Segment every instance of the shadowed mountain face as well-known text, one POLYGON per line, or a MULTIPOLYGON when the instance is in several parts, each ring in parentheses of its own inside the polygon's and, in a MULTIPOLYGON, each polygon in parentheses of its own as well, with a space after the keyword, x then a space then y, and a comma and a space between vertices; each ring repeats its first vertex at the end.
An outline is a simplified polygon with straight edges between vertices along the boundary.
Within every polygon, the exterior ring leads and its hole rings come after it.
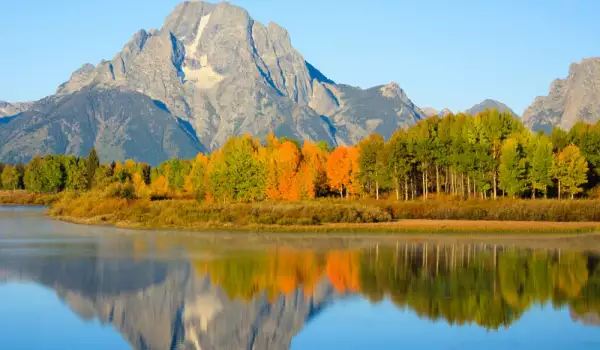
POLYGON ((553 127, 557 126, 567 130, 579 121, 594 123, 598 121, 600 117, 600 58, 589 58, 577 63, 573 63, 570 67, 568 77, 564 79, 557 79, 552 82, 548 95, 537 97, 530 107, 526 109, 523 115, 523 121, 525 125, 535 131, 544 131, 549 134, 553 127))
MULTIPOLYGON (((87 64, 75 71, 69 80, 58 87, 56 95, 36 103, 27 115, 20 116, 21 122, 10 121, 11 138, 0 146, 0 160, 15 160, 14 150, 19 150, 21 160, 26 160, 35 154, 55 151, 84 154, 94 145, 106 160, 127 157, 143 161, 148 154, 145 149, 124 149, 119 140, 109 144, 96 138, 104 132, 99 121, 86 130, 58 131, 46 124, 65 120, 69 126, 73 123, 73 113, 64 114, 60 109, 62 100, 71 100, 77 119, 109 119, 122 124, 142 113, 149 120, 154 117, 146 114, 149 100, 159 101, 164 107, 161 119, 171 124, 183 123, 188 144, 199 143, 195 148, 202 150, 213 150, 223 145, 228 137, 248 133, 262 138, 272 131, 278 136, 286 136, 301 140, 323 140, 332 145, 355 143, 374 131, 389 137, 398 128, 414 124, 425 115, 413 104, 400 87, 394 83, 365 90, 335 83, 306 61, 292 45, 288 31, 273 22, 265 25, 253 20, 245 10, 227 3, 214 4, 198 1, 181 3, 168 17, 160 30, 140 30, 112 60, 102 62, 96 66, 87 64), (127 113, 117 110, 100 114, 90 108, 87 100, 75 97, 83 91, 105 98, 105 89, 116 95, 124 93, 130 101, 119 104, 127 113), (52 145, 58 137, 66 141, 54 149, 52 145), (35 131, 45 127, 49 132, 35 135, 35 131), (39 125, 32 132, 28 126, 33 124, 39 125), (31 145, 32 138, 41 140, 31 145)), ((155 156, 159 161, 171 156, 187 157, 188 146, 177 143, 163 143, 162 153, 155 156)), ((121 130, 120 139, 139 140, 127 130, 121 130)), ((157 138, 153 129, 148 136, 157 138)), ((108 99, 97 104, 111 104, 108 99)))

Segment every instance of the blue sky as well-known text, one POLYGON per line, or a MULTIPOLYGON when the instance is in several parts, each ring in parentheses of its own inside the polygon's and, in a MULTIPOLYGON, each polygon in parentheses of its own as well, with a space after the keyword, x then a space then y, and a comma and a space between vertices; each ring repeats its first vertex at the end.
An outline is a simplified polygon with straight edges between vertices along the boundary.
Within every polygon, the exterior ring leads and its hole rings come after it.
MULTIPOLYGON (((305 58, 333 80, 361 87, 367 87, 397 81, 417 105, 463 110, 486 98, 493 98, 506 103, 520 115, 536 95, 545 95, 552 80, 567 75, 570 64, 586 57, 600 56, 600 0, 372 0, 368 1, 340 0, 236 0, 231 2, 247 8, 254 18, 262 22, 274 21, 289 29, 293 44, 305 58)), ((3 15, 0 38, 0 100, 17 101, 38 99, 51 93, 85 62, 98 63, 102 58, 111 59, 138 29, 158 28, 180 0, 110 0, 96 1, 66 0, 1 0, 0 11, 3 15)))

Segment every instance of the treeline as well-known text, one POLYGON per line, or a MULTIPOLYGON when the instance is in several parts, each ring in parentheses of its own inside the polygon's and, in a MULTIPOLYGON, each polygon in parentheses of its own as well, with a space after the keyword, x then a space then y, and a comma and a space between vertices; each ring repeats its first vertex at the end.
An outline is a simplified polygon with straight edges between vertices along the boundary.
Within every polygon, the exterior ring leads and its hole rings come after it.
POLYGON ((266 200, 295 200, 334 196, 346 198, 372 198, 391 197, 400 200, 448 196, 455 198, 497 198, 501 196, 528 198, 546 197, 573 198, 586 191, 589 196, 596 197, 600 171, 600 124, 577 123, 569 132, 557 128, 549 135, 532 133, 510 114, 489 110, 474 116, 460 114, 426 119, 407 129, 398 130, 388 141, 375 133, 355 146, 341 146, 331 149, 324 143, 305 142, 301 144, 296 141, 269 135, 264 142, 250 136, 233 137, 220 149, 209 155, 200 154, 193 160, 170 160, 155 168, 129 160, 123 163, 100 164, 94 149, 87 158, 49 155, 35 158, 26 165, 0 165, 2 189, 24 189, 34 192, 59 192, 65 190, 107 189, 124 198, 153 198, 194 197, 200 201, 231 202, 250 202, 266 200))
POLYGON ((452 324, 475 324, 490 329, 508 327, 518 320, 533 305, 550 303, 558 309, 568 305, 576 314, 600 313, 598 289, 600 285, 600 265, 597 257, 576 252, 523 251, 490 246, 474 245, 447 246, 403 244, 395 248, 378 248, 332 251, 322 253, 306 250, 278 249, 262 253, 226 255, 209 261, 201 260, 192 263, 199 275, 209 274, 213 284, 220 286, 231 299, 251 300, 265 296, 273 302, 282 295, 292 295, 300 291, 309 299, 323 280, 327 280, 340 295, 362 295, 375 303, 388 298, 400 308, 409 308, 421 316, 435 320, 443 319, 452 324))

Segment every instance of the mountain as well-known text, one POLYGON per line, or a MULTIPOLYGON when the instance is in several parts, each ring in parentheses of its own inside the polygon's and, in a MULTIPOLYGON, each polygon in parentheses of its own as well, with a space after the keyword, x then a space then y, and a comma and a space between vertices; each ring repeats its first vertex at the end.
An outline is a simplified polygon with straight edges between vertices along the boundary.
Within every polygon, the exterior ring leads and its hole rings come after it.
POLYGON ((504 104, 498 101, 490 99, 487 99, 465 111, 466 114, 475 115, 488 109, 492 110, 495 109, 501 112, 507 112, 511 113, 514 117, 518 116, 513 110, 504 104))
POLYGON ((573 63, 570 67, 568 77, 564 79, 557 79, 552 82, 547 96, 541 96, 536 98, 530 107, 525 110, 523 117, 524 124, 535 131, 541 131, 550 132, 555 125, 567 130, 576 123, 582 121, 593 123, 600 120, 600 57, 585 59, 578 63, 573 63))
POLYGON ((0 118, 13 116, 23 112, 27 110, 31 107, 31 103, 29 102, 15 103, 9 103, 4 101, 0 101, 0 118))
POLYGON ((58 153, 86 155, 93 145, 97 148, 99 156, 104 160, 117 159, 142 159, 154 165, 173 157, 193 158, 197 153, 206 150, 194 136, 187 122, 172 116, 161 103, 153 100, 148 96, 135 92, 106 89, 84 88, 71 94, 51 96, 35 103, 31 110, 27 111, 0 127, 0 140, 4 141, 0 149, 0 160, 14 163, 37 154, 58 153))
POLYGON ((199 1, 181 3, 169 16, 160 30, 139 30, 116 56, 97 65, 86 64, 74 72, 68 81, 58 87, 56 94, 33 104, 30 111, 0 127, 0 140, 6 140, 0 147, 0 160, 10 161, 27 160, 35 154, 49 152, 85 155, 94 145, 104 161, 126 157, 155 164, 172 156, 188 157, 190 150, 210 151, 222 146, 229 137, 247 133, 262 138, 272 131, 278 136, 286 136, 302 140, 323 140, 331 144, 353 144, 374 131, 388 137, 398 128, 411 125, 425 116, 396 83, 365 89, 335 83, 313 66, 292 46, 289 33, 275 22, 264 25, 252 19, 246 10, 228 3, 213 4, 199 1), (162 130, 140 125, 153 119, 146 111, 159 115, 162 130), (154 140, 139 140, 132 130, 141 133, 154 140), (161 151, 149 160, 148 147, 161 151), (61 105, 69 100, 70 112, 64 114, 61 105), (121 101, 128 101, 126 105, 114 103, 109 97, 121 101), (109 134, 119 129, 114 139, 107 140, 109 134), (135 122, 136 128, 117 128, 135 122))
POLYGON ((430 117, 434 116, 443 117, 449 114, 450 114, 454 113, 450 110, 451 109, 445 108, 440 111, 434 108, 428 107, 424 107, 426 108, 421 108, 421 109, 426 116, 426 117, 430 117))

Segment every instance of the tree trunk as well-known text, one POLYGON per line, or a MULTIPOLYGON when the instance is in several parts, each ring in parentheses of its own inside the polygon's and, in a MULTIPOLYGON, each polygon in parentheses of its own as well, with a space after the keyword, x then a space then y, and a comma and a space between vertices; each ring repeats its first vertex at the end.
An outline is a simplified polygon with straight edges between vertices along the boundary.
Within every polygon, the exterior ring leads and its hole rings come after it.
POLYGON ((429 191, 428 193, 428 173, 426 169, 424 179, 425 180, 424 185, 425 183, 425 190, 424 188, 425 195, 425 199, 427 199, 429 191))
POLYGON ((471 196, 470 178, 471 177, 467 176, 467 184, 468 194, 468 198, 472 197, 471 196))
POLYGON ((423 200, 426 200, 425 185, 425 173, 423 170, 422 175, 422 192, 423 200))
POLYGON ((464 182, 464 175, 465 174, 461 173, 461 194, 464 200, 465 193, 464 182))
POLYGON ((447 194, 449 194, 448 181, 449 183, 449 167, 447 166, 446 168, 444 180, 444 192, 447 194))
POLYGON ((536 190, 534 187, 532 190, 532 199, 535 200, 536 198, 536 190))
POLYGON ((439 166, 440 165, 436 164, 436 194, 439 199, 440 194, 440 190, 439 173, 439 166))
POLYGON ((380 182, 376 181, 376 200, 379 200, 379 183, 380 182))
POLYGON ((399 190, 400 192, 400 185, 399 181, 397 181, 396 188, 396 198, 398 202, 400 198, 399 190))
POLYGON ((493 177, 493 188, 492 197, 494 200, 497 199, 497 174, 496 170, 494 170, 493 177))
POLYGON ((561 181, 559 178, 558 183, 558 197, 560 201, 561 198, 561 181))

